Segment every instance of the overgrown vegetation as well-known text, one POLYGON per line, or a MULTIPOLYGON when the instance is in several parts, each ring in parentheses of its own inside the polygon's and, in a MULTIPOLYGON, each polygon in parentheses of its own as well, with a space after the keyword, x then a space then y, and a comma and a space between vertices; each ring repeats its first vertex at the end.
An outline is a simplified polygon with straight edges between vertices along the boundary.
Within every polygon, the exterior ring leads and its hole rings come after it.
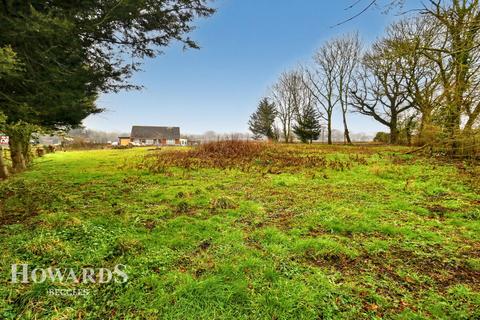
POLYGON ((314 147, 296 146, 286 147, 282 145, 234 140, 207 143, 188 151, 180 150, 169 150, 165 152, 158 152, 147 157, 142 166, 154 172, 163 172, 169 167, 179 167, 188 169, 207 168, 234 169, 244 171, 258 171, 271 173, 296 172, 301 168, 301 170, 315 169, 315 170, 328 168, 336 170, 343 170, 355 164, 366 164, 366 158, 360 155, 329 158, 321 149, 314 147))
POLYGON ((164 148, 160 152, 144 149, 81 151, 49 154, 35 161, 35 168, 0 183, 0 318, 5 319, 127 319, 210 319, 214 318, 263 319, 477 319, 480 315, 480 225, 479 166, 466 162, 447 163, 439 160, 404 154, 407 149, 401 147, 243 144, 219 143, 188 151, 164 148), (119 263, 127 265, 128 282, 101 284, 70 283, 10 284, 10 264, 17 262, 39 267, 109 267, 119 263), (48 296, 48 288, 90 288, 89 296, 48 296), (215 155, 246 164, 247 169, 218 165, 215 155), (296 168, 282 166, 284 155, 300 163, 296 168), (145 164, 165 160, 163 169, 151 171, 145 164), (183 165, 187 154, 201 163, 191 167, 183 165), (308 168, 302 166, 309 157, 321 159, 308 168), (329 163, 349 163, 343 170, 325 165, 329 163), (256 159, 277 161, 270 165, 254 164, 256 159), (268 173, 277 165, 280 172, 268 173))

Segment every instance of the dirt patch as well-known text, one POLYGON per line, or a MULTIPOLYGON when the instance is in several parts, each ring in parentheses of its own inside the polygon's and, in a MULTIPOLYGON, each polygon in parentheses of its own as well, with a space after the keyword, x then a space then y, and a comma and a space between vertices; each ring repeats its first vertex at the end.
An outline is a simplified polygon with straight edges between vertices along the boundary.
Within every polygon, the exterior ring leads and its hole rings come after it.
POLYGON ((426 209, 433 213, 440 215, 443 215, 449 211, 449 209, 441 205, 435 204, 436 205, 427 206, 426 209))
POLYGON ((416 291, 427 287, 424 283, 418 282, 407 276, 402 277, 397 273, 398 267, 409 270, 421 275, 427 276, 433 280, 441 291, 446 290, 448 287, 459 284, 466 284, 476 291, 480 290, 480 272, 469 268, 462 258, 476 256, 474 253, 464 253, 458 257, 423 256, 410 251, 398 248, 390 248, 389 251, 383 254, 373 255, 363 254, 353 260, 347 257, 337 256, 334 257, 328 256, 309 261, 317 266, 333 268, 345 275, 354 275, 360 273, 370 272, 381 276, 385 276, 391 279, 409 291, 416 291))
POLYGON ((194 277, 198 278, 200 277, 209 270, 214 269, 215 265, 214 261, 210 258, 209 258, 204 261, 198 261, 196 258, 203 255, 208 255, 207 251, 212 245, 212 239, 205 239, 200 242, 197 247, 193 250, 187 255, 182 256, 176 263, 177 268, 181 272, 190 272, 194 277))
POLYGON ((0 209, 0 227, 6 225, 8 225, 20 223, 25 224, 27 220, 31 219, 39 214, 38 211, 34 210, 29 212, 25 212, 17 214, 12 213, 8 213, 2 212, 4 211, 0 209))
POLYGON ((156 222, 153 220, 147 220, 143 222, 144 227, 148 230, 150 231, 154 229, 156 226, 156 222))

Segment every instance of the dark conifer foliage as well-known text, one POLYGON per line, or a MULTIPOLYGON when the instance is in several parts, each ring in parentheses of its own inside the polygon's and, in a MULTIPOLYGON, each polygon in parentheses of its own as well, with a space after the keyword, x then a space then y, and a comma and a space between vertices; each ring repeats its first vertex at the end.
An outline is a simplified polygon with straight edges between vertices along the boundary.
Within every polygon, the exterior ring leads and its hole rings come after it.
POLYGON ((256 111, 251 115, 249 122, 249 127, 250 131, 254 134, 255 139, 259 139, 264 136, 270 140, 277 140, 276 131, 274 127, 274 124, 277 113, 276 107, 274 103, 269 101, 267 98, 263 98, 260 102, 258 107, 256 111))
POLYGON ((297 123, 293 127, 294 132, 302 142, 307 143, 312 143, 313 141, 318 139, 321 132, 321 126, 319 121, 320 117, 318 112, 313 105, 307 105, 297 116, 297 123))

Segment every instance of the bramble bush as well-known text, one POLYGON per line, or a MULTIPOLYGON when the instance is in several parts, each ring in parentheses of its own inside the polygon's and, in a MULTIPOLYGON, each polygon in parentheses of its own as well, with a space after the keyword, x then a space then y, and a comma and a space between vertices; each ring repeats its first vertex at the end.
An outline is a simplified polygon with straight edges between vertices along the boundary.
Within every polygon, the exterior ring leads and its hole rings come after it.
POLYGON ((327 154, 313 148, 303 145, 280 146, 275 144, 257 142, 229 140, 207 143, 186 151, 176 149, 163 152, 159 152, 148 155, 140 166, 152 172, 165 172, 165 168, 174 167, 188 169, 207 168, 230 169, 238 169, 242 171, 265 169, 270 173, 292 172, 302 168, 327 168, 335 170, 342 170, 351 168, 353 164, 366 164, 366 159, 359 154, 349 155, 341 159, 328 159, 327 154))

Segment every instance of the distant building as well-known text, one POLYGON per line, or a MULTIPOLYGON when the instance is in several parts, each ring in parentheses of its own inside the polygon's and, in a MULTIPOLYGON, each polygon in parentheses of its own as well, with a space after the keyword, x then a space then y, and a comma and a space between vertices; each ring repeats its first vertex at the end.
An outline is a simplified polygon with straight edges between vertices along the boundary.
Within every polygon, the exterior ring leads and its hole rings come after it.
POLYGON ((128 146, 131 142, 131 141, 130 137, 118 137, 118 145, 123 146, 128 146))
POLYGON ((180 145, 183 146, 187 146, 188 142, 188 140, 186 139, 181 138, 180 141, 180 145))
POLYGON ((9 136, 5 135, 0 133, 0 146, 8 146, 9 144, 9 136))
POLYGON ((137 145, 172 145, 183 146, 187 145, 187 140, 180 138, 180 127, 149 126, 132 126, 131 134, 130 137, 119 137, 119 145, 126 145, 130 144, 137 145))

